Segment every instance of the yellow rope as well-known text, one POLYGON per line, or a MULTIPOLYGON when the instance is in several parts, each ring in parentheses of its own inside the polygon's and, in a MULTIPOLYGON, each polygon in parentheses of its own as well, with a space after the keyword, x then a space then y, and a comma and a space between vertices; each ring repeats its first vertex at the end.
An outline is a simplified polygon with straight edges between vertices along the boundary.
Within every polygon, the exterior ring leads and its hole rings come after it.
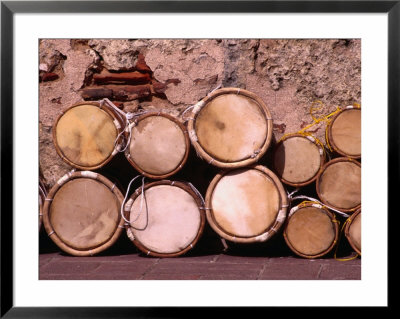
POLYGON ((337 252, 342 235, 346 224, 350 222, 351 222, 351 215, 343 224, 339 234, 338 242, 335 251, 334 256, 335 260, 342 261, 348 261, 356 259, 359 256, 357 252, 354 256, 347 258, 337 258, 337 252))

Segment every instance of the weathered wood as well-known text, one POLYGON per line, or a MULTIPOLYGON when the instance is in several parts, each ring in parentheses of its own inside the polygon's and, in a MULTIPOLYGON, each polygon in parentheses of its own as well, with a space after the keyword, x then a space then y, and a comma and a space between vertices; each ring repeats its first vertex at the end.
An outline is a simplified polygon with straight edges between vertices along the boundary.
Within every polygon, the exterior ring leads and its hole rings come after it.
POLYGON ((101 73, 93 75, 93 79, 95 83, 102 84, 140 84, 149 83, 151 80, 150 75, 146 73, 141 73, 136 71, 132 72, 112 73, 104 69, 101 73))

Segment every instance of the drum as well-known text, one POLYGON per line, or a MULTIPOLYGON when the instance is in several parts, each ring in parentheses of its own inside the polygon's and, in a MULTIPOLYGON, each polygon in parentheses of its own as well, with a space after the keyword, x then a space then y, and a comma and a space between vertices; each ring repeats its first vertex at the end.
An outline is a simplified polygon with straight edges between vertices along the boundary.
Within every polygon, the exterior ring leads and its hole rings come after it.
POLYGON ((346 222, 345 230, 345 235, 348 241, 351 246, 357 253, 357 254, 361 256, 361 208, 360 208, 349 217, 346 222))
POLYGON ((39 204, 39 232, 41 229, 42 223, 43 209, 44 203, 47 196, 47 189, 45 184, 42 178, 40 176, 39 178, 39 192, 38 196, 39 204))
POLYGON ((255 164, 266 152, 270 144, 272 137, 272 118, 269 110, 262 100, 254 94, 248 91, 236 88, 225 88, 214 91, 193 107, 191 117, 188 121, 188 128, 189 134, 192 144, 199 156, 211 164, 223 168, 237 168, 255 164))
POLYGON ((316 181, 316 191, 321 201, 326 205, 343 212, 351 212, 359 208, 361 204, 361 164, 357 161, 350 158, 339 157, 341 158, 336 158, 326 163, 318 175, 316 181))
POLYGON ((73 105, 69 108, 58 117, 53 126, 53 141, 58 155, 68 164, 75 168, 83 170, 93 170, 98 169, 110 161, 114 155, 118 152, 122 138, 124 122, 123 118, 104 103, 96 102, 84 102, 73 105))
POLYGON ((357 159, 361 158, 361 109, 352 106, 348 106, 338 113, 331 119, 326 128, 326 138, 333 151, 334 151, 341 156, 357 159))
POLYGON ((317 203, 304 202, 291 209, 285 224, 284 231, 284 239, 290 249, 299 256, 306 258, 317 258, 325 255, 330 252, 337 242, 339 233, 338 226, 338 222, 335 218, 335 215, 323 206, 317 203))
POLYGON ((296 187, 301 187, 309 184, 315 181, 318 173, 324 164, 325 162, 325 153, 323 145, 315 138, 310 135, 294 134, 289 134, 291 135, 284 136, 277 144, 274 149, 273 158, 273 164, 275 173, 280 177, 282 182, 288 185, 296 187))
POLYGON ((147 255, 158 257, 174 257, 182 255, 186 253, 195 246, 203 232, 205 224, 204 202, 199 192, 190 183, 175 181, 162 180, 146 184, 136 190, 124 206, 125 219, 129 222, 126 226, 126 231, 128 237, 138 249, 147 255))
POLYGON ((69 254, 76 256, 91 256, 103 251, 113 245, 120 235, 124 227, 124 221, 121 217, 120 210, 123 199, 123 195, 115 184, 105 177, 97 173, 89 171, 78 171, 66 174, 51 188, 44 204, 43 217, 43 223, 48 235, 60 249, 69 254))
POLYGON ((131 133, 129 147, 126 148, 125 155, 131 165, 144 176, 155 179, 162 179, 171 176, 180 170, 187 160, 190 147, 190 141, 185 126, 175 118, 167 114, 156 112, 150 112, 138 117, 130 124, 129 129, 131 133))
POLYGON ((260 165, 254 165, 249 167, 222 171, 214 177, 209 186, 206 193, 206 216, 209 223, 212 228, 219 236, 232 242, 243 243, 263 242, 267 240, 277 232, 280 228, 285 219, 288 205, 287 194, 279 178, 271 171, 265 167, 260 165))

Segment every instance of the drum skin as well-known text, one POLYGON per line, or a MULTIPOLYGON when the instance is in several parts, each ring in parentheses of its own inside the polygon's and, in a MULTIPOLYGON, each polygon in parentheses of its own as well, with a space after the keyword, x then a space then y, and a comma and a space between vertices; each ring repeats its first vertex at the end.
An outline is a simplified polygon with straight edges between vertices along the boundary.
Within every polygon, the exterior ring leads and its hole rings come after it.
POLYGON ((349 106, 334 116, 327 126, 327 132, 329 143, 334 151, 341 156, 357 159, 361 158, 361 109, 349 106))
POLYGON ((216 175, 208 187, 206 195, 206 214, 208 222, 215 232, 223 238, 233 242, 244 243, 262 242, 267 240, 278 231, 286 217, 287 205, 287 195, 283 186, 279 179, 272 171, 261 165, 254 165, 249 167, 236 169, 226 170, 216 175))
POLYGON ((273 163, 275 173, 280 177, 282 182, 290 186, 299 187, 305 186, 315 181, 318 173, 325 163, 325 153, 323 147, 317 143, 315 138, 311 136, 307 136, 300 134, 291 134, 279 141, 274 149, 274 159, 273 163))
POLYGON ((338 223, 333 213, 329 212, 329 210, 318 204, 310 203, 297 205, 292 209, 286 221, 284 231, 284 238, 289 248, 297 255, 306 258, 316 258, 324 256, 332 250, 336 243, 338 238, 338 223))
POLYGON ((321 201, 326 205, 344 212, 353 212, 361 206, 361 164, 357 161, 349 158, 339 157, 341 158, 336 158, 326 163, 318 175, 316 182, 316 191, 321 201))
POLYGON ((118 134, 122 132, 122 125, 121 121, 109 107, 103 106, 100 109, 100 103, 94 102, 84 102, 73 105, 66 110, 58 117, 53 126, 53 142, 58 155, 68 164, 75 168, 83 170, 94 170, 100 168, 110 161, 113 156, 117 153, 117 140, 118 134))
POLYGON ((357 254, 361 256, 361 208, 360 208, 349 217, 346 224, 345 229, 345 235, 348 241, 351 246, 357 253, 357 254))
POLYGON ((133 167, 144 176, 155 179, 164 179, 178 172, 183 166, 187 160, 190 147, 190 141, 185 127, 175 118, 165 113, 151 112, 137 118, 130 129, 131 131, 131 137, 129 146, 125 151, 125 156, 133 167))
POLYGON ((254 94, 248 91, 236 88, 223 88, 215 91, 209 95, 196 105, 192 110, 192 114, 188 122, 188 126, 189 136, 193 146, 200 157, 212 165, 222 168, 236 168, 254 164, 265 154, 271 142, 272 136, 272 118, 269 110, 262 100, 254 94))
POLYGON ((180 256, 186 253, 195 246, 203 232, 205 224, 204 202, 201 196, 189 183, 178 181, 161 180, 155 182, 149 183, 144 186, 144 197, 140 186, 124 205, 124 211, 125 217, 131 224, 125 225, 127 236, 140 251, 147 255, 155 257, 175 257, 180 256))
POLYGON ((120 209, 123 198, 123 196, 118 187, 105 177, 97 173, 89 171, 81 171, 77 172, 70 172, 63 177, 51 188, 44 206, 43 222, 47 233, 57 246, 67 253, 76 256, 91 256, 103 251, 110 247, 119 237, 123 229, 124 222, 120 215, 120 209))

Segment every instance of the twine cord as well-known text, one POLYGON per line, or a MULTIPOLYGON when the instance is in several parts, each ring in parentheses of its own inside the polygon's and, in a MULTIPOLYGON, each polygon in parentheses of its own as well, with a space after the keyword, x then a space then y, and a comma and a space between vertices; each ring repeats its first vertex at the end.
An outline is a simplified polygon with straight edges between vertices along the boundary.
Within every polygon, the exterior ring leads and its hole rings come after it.
POLYGON ((310 201, 318 204, 324 207, 326 207, 338 213, 343 216, 348 218, 350 215, 347 214, 328 205, 323 203, 317 199, 303 195, 298 195, 298 196, 291 198, 291 202, 292 201, 299 199, 306 199, 310 201))
POLYGON ((348 261, 356 259, 359 255, 358 253, 355 253, 355 255, 347 258, 337 258, 337 253, 340 241, 344 231, 345 227, 347 223, 351 222, 351 215, 343 224, 341 229, 340 232, 336 248, 334 254, 334 256, 335 260, 342 261, 348 261))
MULTIPOLYGON (((143 175, 137 175, 132 179, 128 185, 127 191, 124 198, 123 203, 122 201, 120 212, 121 216, 126 223, 127 224, 131 226, 131 222, 125 218, 124 211, 124 209, 125 203, 129 194, 129 191, 132 183, 138 178, 143 175)), ((142 193, 143 195, 144 181, 145 177, 143 177, 142 180, 142 193)), ((141 200, 141 206, 139 214, 140 215, 142 208, 142 198, 141 200)))

